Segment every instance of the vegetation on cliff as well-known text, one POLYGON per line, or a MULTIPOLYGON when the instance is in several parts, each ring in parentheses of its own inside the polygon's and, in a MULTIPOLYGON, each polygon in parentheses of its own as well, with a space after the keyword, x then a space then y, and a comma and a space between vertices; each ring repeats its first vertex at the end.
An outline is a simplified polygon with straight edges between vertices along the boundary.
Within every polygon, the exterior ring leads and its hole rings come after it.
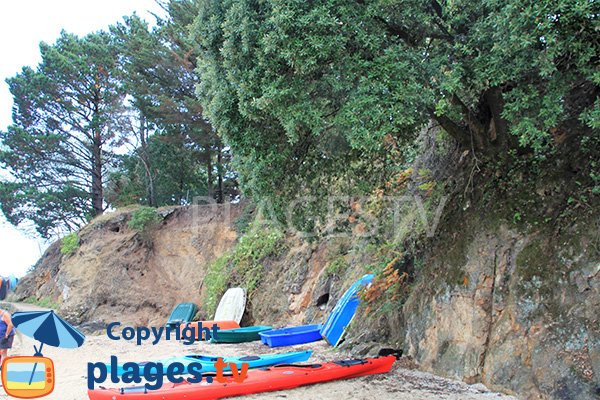
MULTIPOLYGON (((126 17, 108 30, 80 38, 65 32, 55 44, 41 44, 42 61, 36 69, 26 68, 9 82, 15 101, 14 124, 2 134, 1 163, 11 174, 0 186, 1 209, 13 224, 32 219, 44 236, 78 227, 109 207, 138 203, 154 206, 192 203, 194 196, 207 195, 219 202, 236 197, 238 173, 245 195, 260 203, 267 200, 278 219, 283 220, 287 203, 299 196, 313 197, 305 214, 295 214, 297 226, 312 230, 327 207, 325 194, 361 195, 379 187, 408 165, 415 155, 415 140, 422 127, 433 121, 477 160, 487 157, 505 166, 534 154, 537 160, 551 156, 564 141, 574 142, 573 148, 596 148, 598 133, 597 14, 591 1, 564 2, 555 0, 523 4, 517 1, 423 2, 373 1, 350 3, 332 1, 323 3, 192 0, 174 0, 162 2, 165 12, 152 28, 137 16, 126 17), (126 144, 131 151, 122 157, 114 151, 126 144)), ((598 161, 593 157, 580 167, 587 170, 598 194, 598 161)))
POLYGON ((80 301, 68 297, 83 264, 110 274, 115 283, 132 280, 138 289, 166 274, 171 301, 179 298, 178 285, 193 291, 208 317, 228 286, 241 285, 250 290, 247 320, 265 323, 314 322, 322 318, 346 286, 366 271, 378 274, 372 286, 362 294, 363 306, 347 342, 365 353, 377 342, 402 347, 427 369, 529 395, 562 398, 592 398, 598 389, 600 334, 593 310, 599 303, 600 89, 597 3, 587 0, 369 1, 169 0, 154 28, 134 14, 104 31, 79 38, 64 32, 55 44, 41 44, 42 64, 9 80, 15 100, 14 124, 1 134, 0 163, 11 175, 0 183, 0 206, 11 223, 32 220, 43 235, 73 230, 96 216, 95 223, 63 241, 64 255, 55 247, 36 276, 36 298, 64 299, 75 317, 157 309, 169 302, 150 299, 136 307, 127 295, 111 300, 113 285, 95 281, 99 287, 84 287, 98 307, 82 313, 80 301), (155 209, 142 208, 103 220, 97 216, 109 208, 192 204, 199 195, 207 202, 239 201, 240 191, 250 202, 236 225, 239 237, 233 246, 233 227, 226 223, 225 245, 202 257, 202 267, 191 267, 211 236, 196 234, 197 224, 186 224, 179 248, 173 244, 166 228, 198 208, 182 208, 161 220, 161 229, 145 229, 159 221, 155 209), (81 254, 94 250, 97 228, 117 247, 104 270, 81 254), (175 255, 182 258, 189 280, 161 264, 175 255))

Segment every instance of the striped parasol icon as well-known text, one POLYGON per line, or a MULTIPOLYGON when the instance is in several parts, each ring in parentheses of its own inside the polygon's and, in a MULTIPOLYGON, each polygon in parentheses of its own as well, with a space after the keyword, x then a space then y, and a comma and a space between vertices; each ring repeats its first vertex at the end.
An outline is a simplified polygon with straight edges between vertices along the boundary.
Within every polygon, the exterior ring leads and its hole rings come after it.
MULTIPOLYGON (((83 345, 86 336, 61 318, 53 311, 35 311, 33 312, 18 312, 12 315, 12 321, 14 326, 17 330, 25 335, 33 338, 41 343, 39 349, 34 345, 35 356, 42 356, 42 349, 44 344, 55 347, 64 348, 77 348, 83 345)), ((35 363, 29 382, 31 385, 31 380, 34 376, 37 363, 35 363)))
POLYGON ((12 315, 13 324, 18 331, 43 343, 39 350, 36 348, 37 353, 41 353, 41 349, 44 344, 61 348, 77 348, 84 344, 85 336, 75 328, 61 318, 53 311, 36 311, 32 312, 18 312, 12 315))

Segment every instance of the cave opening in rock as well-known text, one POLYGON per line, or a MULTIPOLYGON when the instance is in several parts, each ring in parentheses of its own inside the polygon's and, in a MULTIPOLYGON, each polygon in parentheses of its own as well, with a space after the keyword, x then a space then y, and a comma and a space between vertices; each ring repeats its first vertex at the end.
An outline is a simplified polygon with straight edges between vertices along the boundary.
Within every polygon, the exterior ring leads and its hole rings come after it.
POLYGON ((323 306, 327 304, 329 299, 329 293, 325 293, 318 297, 316 304, 317 307, 319 307, 323 306))

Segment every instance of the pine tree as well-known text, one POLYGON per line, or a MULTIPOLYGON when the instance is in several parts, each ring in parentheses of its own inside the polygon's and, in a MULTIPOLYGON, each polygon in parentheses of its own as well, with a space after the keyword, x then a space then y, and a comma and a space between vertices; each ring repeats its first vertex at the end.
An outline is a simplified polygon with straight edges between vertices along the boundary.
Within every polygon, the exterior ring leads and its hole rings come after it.
MULTIPOLYGON (((225 175, 229 176, 227 168, 228 154, 217 133, 206 118, 195 93, 198 78, 195 72, 198 50, 197 45, 189 39, 188 28, 197 12, 193 0, 162 2, 167 17, 157 19, 157 26, 151 29, 148 23, 135 15, 125 18, 123 22, 112 27, 112 31, 117 39, 121 54, 120 65, 128 92, 134 99, 133 104, 146 124, 161 133, 156 139, 169 141, 164 147, 170 149, 177 144, 182 145, 180 150, 182 157, 199 166, 203 166, 206 192, 220 202, 224 200, 225 175), (217 190, 213 189, 216 174, 217 190)), ((147 155, 151 153, 141 144, 136 152, 140 157, 139 162, 145 165, 153 164, 147 171, 165 170, 156 164, 168 160, 142 159, 142 155, 147 155)), ((157 205, 156 197, 165 198, 167 188, 156 184, 154 200, 149 196, 147 204, 157 205)), ((156 180, 169 181, 156 176, 151 177, 148 171, 144 179, 148 186, 147 193, 151 191, 149 185, 156 180)), ((195 182, 182 183, 179 187, 195 187, 193 195, 202 192, 195 182)), ((187 168, 183 168, 180 173, 188 175, 187 168)), ((173 198, 180 197, 181 193, 172 193, 173 198)))
POLYGON ((120 144, 125 132, 122 124, 124 93, 115 74, 117 56, 109 32, 98 32, 82 37, 62 32, 54 45, 40 43, 42 62, 34 69, 26 67, 14 77, 7 80, 14 99, 13 123, 6 131, 0 133, 2 148, 0 152, 0 164, 12 175, 0 183, 0 201, 2 209, 8 220, 15 225, 26 219, 33 221, 43 236, 48 237, 57 229, 71 229, 80 226, 93 217, 102 214, 105 208, 103 189, 107 166, 114 157, 112 149, 120 144))

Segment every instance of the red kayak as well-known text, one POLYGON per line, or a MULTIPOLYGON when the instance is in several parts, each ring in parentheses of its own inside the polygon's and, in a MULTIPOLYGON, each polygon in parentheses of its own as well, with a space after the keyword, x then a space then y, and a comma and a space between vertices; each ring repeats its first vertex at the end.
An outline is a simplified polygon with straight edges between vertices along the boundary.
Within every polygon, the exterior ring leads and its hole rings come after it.
POLYGON ((193 384, 186 382, 178 384, 168 383, 156 390, 148 390, 143 386, 118 389, 106 389, 102 388, 88 391, 89 400, 168 400, 199 399, 206 400, 265 392, 289 389, 300 386, 336 380, 353 378, 368 375, 389 372, 396 358, 392 355, 381 357, 338 361, 319 364, 306 365, 286 364, 255 370, 248 371, 246 379, 241 382, 234 381, 232 376, 226 374, 227 382, 221 384, 215 379, 212 383, 208 383, 206 378, 212 378, 216 375, 210 373, 204 374, 202 382, 193 384))

